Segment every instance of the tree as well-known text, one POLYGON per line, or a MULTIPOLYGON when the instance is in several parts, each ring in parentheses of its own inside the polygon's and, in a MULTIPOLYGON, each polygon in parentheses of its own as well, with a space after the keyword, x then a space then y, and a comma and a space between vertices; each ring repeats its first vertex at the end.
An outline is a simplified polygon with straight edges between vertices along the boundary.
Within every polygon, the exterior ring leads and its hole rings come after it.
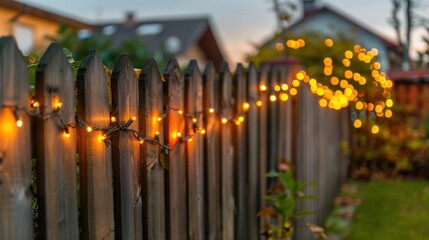
POLYGON ((393 7, 390 22, 390 24, 394 27, 398 44, 402 47, 403 53, 402 65, 402 69, 407 70, 411 69, 411 63, 409 53, 410 50, 411 34, 413 27, 413 10, 415 7, 415 0, 392 0, 393 7), (405 39, 402 35, 401 22, 399 18, 399 13, 401 8, 405 3, 405 30, 404 28, 405 35, 405 39))

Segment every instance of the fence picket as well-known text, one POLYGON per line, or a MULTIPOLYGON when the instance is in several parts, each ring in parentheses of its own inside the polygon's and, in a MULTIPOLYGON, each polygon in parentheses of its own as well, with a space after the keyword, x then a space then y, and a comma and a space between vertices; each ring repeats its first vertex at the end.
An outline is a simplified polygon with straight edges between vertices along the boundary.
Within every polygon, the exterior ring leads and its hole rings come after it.
MULTIPOLYGON (((113 172, 114 194, 115 226, 115 239, 142 239, 142 214, 141 175, 140 148, 138 140, 129 132, 117 131, 112 134, 112 152, 113 172)), ((113 117, 121 124, 123 124, 133 117, 137 118, 128 128, 139 131, 138 110, 138 82, 130 58, 126 55, 121 55, 118 60, 112 72, 111 79, 113 117)))
MULTIPOLYGON (((235 234, 234 231, 234 213, 235 209, 234 194, 234 174, 233 170, 234 162, 234 149, 232 143, 232 126, 226 122, 220 126, 220 143, 221 165, 221 193, 222 215, 222 239, 225 240, 234 239, 235 234)), ((232 81, 228 64, 224 62, 221 67, 219 75, 219 100, 218 98, 219 113, 222 120, 227 120, 232 118, 233 109, 232 94, 232 81)))
MULTIPOLYGON (((80 128, 78 131, 78 150, 79 156, 80 188, 82 228, 81 239, 114 239, 114 222, 113 197, 112 176, 111 147, 103 143, 102 137, 105 132, 101 133, 97 131, 89 132, 80 128)), ((77 112, 84 122, 94 128, 107 128, 110 124, 110 112, 108 98, 108 82, 105 69, 98 54, 92 49, 87 55, 79 68, 77 76, 78 98, 77 112)))
POLYGON ((28 105, 29 98, 28 89, 29 89, 27 64, 12 37, 4 37, 0 39, 0 137, 0 239, 10 240, 15 239, 31 239, 33 234, 33 223, 32 219, 30 186, 31 180, 31 154, 30 121, 25 111, 28 105), (17 127, 17 120, 14 114, 21 118, 23 123, 22 127, 17 127))
MULTIPOLYGON (((58 118, 53 117, 46 119, 37 119, 36 133, 37 170, 36 168, 38 188, 37 192, 39 207, 39 230, 41 239, 77 239, 79 231, 78 222, 77 199, 76 172, 76 129, 67 127, 69 135, 67 138, 64 133, 65 130, 58 118)), ((47 116, 52 114, 56 109, 56 104, 61 103, 61 108, 58 113, 64 123, 75 125, 74 99, 74 76, 71 67, 64 54, 62 47, 58 44, 52 44, 48 49, 41 60, 37 69, 36 76, 36 100, 40 103, 41 109, 41 113, 47 116)))
POLYGON ((207 217, 208 221, 206 225, 207 237, 209 239, 216 240, 221 238, 221 222, 220 189, 220 165, 219 142, 219 120, 214 113, 210 111, 210 109, 218 109, 217 101, 218 97, 218 87, 215 70, 212 63, 208 63, 203 74, 203 108, 209 111, 204 111, 204 128, 206 129, 206 133, 204 137, 204 160, 206 163, 204 175, 206 176, 205 180, 206 184, 206 201, 207 217))
MULTIPOLYGON (((267 170, 270 171, 276 170, 278 166, 278 161, 279 145, 277 144, 279 139, 279 112, 278 97, 276 92, 274 88, 278 83, 278 71, 277 73, 278 66, 272 65, 269 70, 268 85, 268 89, 267 93, 269 96, 268 104, 267 121, 268 125, 267 130, 268 137, 267 144, 267 153, 268 155, 267 170), (270 99, 275 95, 276 99, 270 99)), ((268 187, 273 186, 275 182, 275 178, 267 178, 268 187)))
MULTIPOLYGON (((169 222, 168 226, 171 240, 183 240, 187 239, 187 198, 186 175, 185 144, 176 144, 179 140, 178 134, 184 137, 185 129, 185 122, 183 116, 176 111, 170 111, 166 119, 167 124, 164 125, 165 132, 170 134, 165 134, 166 139, 165 140, 169 146, 175 146, 174 150, 169 152, 169 169, 168 173, 169 199, 169 222)), ((164 74, 165 83, 164 90, 164 105, 172 108, 179 109, 183 111, 184 107, 184 80, 178 64, 176 60, 169 61, 169 63, 164 74)))
POLYGON ((202 78, 197 63, 193 59, 190 63, 185 76, 185 113, 191 114, 193 119, 187 118, 185 122, 186 133, 192 135, 193 135, 191 143, 188 141, 186 145, 187 165, 188 193, 188 206, 189 228, 188 237, 191 239, 197 239, 201 240, 206 238, 204 226, 205 226, 204 197, 204 181, 203 142, 203 138, 198 132, 198 128, 203 126, 202 118, 203 106, 203 93, 202 78))
MULTIPOLYGON (((144 227, 144 239, 166 239, 166 214, 165 209, 166 205, 165 196, 165 171, 168 167, 167 162, 167 153, 158 145, 146 143, 141 147, 141 156, 143 167, 142 178, 143 176, 143 197, 145 202, 143 219, 144 227)), ((162 121, 157 121, 158 117, 162 117, 163 111, 163 83, 155 61, 150 58, 145 64, 139 78, 139 106, 140 132, 145 136, 157 139, 160 143, 164 143, 164 137, 162 121)))
POLYGON ((258 239, 259 220, 257 217, 257 213, 260 207, 258 200, 259 177, 258 156, 259 151, 258 110, 256 103, 258 99, 258 81, 256 69, 253 64, 250 64, 248 69, 247 78, 248 82, 246 92, 249 105, 249 109, 248 109, 246 122, 247 141, 246 150, 247 148, 248 173, 246 181, 247 182, 248 194, 246 198, 248 199, 248 204, 247 209, 248 215, 247 219, 248 219, 247 227, 248 231, 248 239, 258 239))

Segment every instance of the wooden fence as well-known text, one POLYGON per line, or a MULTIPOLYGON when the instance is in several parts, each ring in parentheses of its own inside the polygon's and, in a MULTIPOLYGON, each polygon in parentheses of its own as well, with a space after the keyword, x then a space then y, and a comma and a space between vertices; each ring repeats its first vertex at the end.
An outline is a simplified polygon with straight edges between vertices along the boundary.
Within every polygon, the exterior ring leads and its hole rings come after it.
POLYGON ((266 172, 277 168, 280 161, 293 161, 296 166, 296 177, 305 182, 313 181, 318 185, 306 191, 317 196, 317 201, 300 202, 299 209, 319 211, 316 215, 307 216, 297 223, 296 239, 312 239, 309 231, 303 226, 307 223, 322 223, 346 173, 346 159, 339 152, 340 142, 347 140, 348 116, 346 111, 340 112, 319 108, 316 96, 310 93, 306 84, 299 87, 297 96, 291 96, 283 86, 291 86, 291 81, 300 67, 296 62, 278 61, 265 64, 257 71, 252 64, 246 68, 239 64, 233 75, 225 62, 218 73, 209 62, 201 73, 196 62, 192 61, 183 75, 176 60, 171 61, 161 74, 155 62, 149 59, 137 77, 127 54, 120 56, 109 78, 98 54, 91 50, 78 69, 76 79, 60 45, 52 44, 41 60, 36 72, 35 98, 30 105, 28 66, 12 38, 0 38, 0 239, 32 239, 34 231, 42 239, 260 239, 261 222, 256 216, 263 203, 267 187, 273 183, 266 178, 266 172), (32 181, 37 182, 36 192, 38 208, 32 214, 32 181), (32 180, 32 167, 35 161, 36 178, 32 180), (37 229, 33 229, 33 216, 37 216, 37 229))

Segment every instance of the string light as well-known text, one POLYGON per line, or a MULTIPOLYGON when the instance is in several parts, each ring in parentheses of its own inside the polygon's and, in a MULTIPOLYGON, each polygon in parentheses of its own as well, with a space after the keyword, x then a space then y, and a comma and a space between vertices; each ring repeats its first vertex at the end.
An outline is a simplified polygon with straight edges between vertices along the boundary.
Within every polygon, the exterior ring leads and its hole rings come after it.
POLYGON ((209 113, 214 113, 214 108, 209 108, 208 112, 209 110, 209 113))
POLYGON ((262 101, 258 100, 256 103, 256 106, 261 107, 263 105, 262 101))
POLYGON ((250 108, 250 104, 246 102, 244 103, 243 104, 243 110, 246 111, 250 108))
POLYGON ((221 120, 222 124, 226 124, 228 121, 228 119, 226 118, 222 118, 221 120))
POLYGON ((270 100, 271 102, 275 102, 277 99, 278 98, 274 95, 270 95, 270 100))
POLYGON ((23 122, 22 118, 18 118, 16 121, 16 126, 18 127, 22 127, 23 126, 23 122))
POLYGON ((267 86, 263 84, 260 86, 260 89, 262 92, 267 91, 267 86))
POLYGON ((111 116, 111 122, 114 123, 117 121, 115 116, 111 116))
POLYGON ((92 127, 89 126, 86 128, 87 132, 92 132, 93 131, 92 127))

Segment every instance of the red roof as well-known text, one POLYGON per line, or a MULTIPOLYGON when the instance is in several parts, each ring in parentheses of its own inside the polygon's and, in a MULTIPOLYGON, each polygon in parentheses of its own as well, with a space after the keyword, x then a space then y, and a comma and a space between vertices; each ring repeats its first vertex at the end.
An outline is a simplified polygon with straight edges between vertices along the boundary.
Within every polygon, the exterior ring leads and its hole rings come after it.
POLYGON ((426 69, 418 68, 420 69, 401 70, 393 70, 388 73, 388 76, 395 82, 399 82, 397 81, 404 82, 416 82, 416 81, 429 79, 429 68, 424 68, 426 69))

